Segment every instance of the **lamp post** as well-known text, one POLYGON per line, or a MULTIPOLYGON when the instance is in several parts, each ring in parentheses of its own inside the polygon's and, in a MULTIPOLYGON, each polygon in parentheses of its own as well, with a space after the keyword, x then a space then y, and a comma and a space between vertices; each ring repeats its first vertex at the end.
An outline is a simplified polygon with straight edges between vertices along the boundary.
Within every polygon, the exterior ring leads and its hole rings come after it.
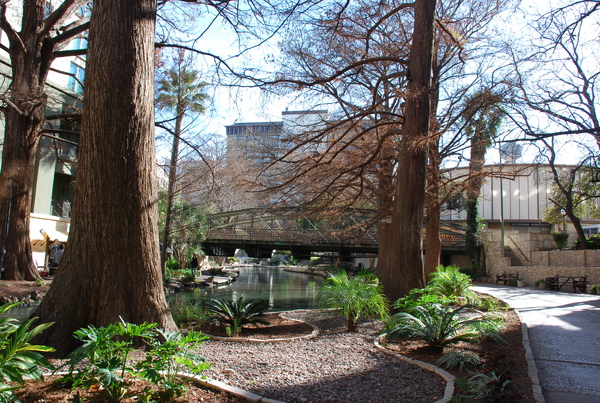
POLYGON ((505 245, 505 236, 504 231, 505 233, 504 214, 504 199, 503 182, 503 178, 501 175, 500 180, 500 194, 501 192, 500 205, 501 209, 500 210, 501 232, 501 246, 504 247, 505 245))

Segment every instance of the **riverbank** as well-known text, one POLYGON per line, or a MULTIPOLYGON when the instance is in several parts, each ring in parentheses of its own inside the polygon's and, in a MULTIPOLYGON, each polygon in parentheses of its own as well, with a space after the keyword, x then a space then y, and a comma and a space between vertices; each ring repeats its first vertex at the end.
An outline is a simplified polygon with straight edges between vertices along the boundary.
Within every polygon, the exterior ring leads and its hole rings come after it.
POLYGON ((24 302, 39 301, 47 292, 52 281, 53 280, 42 280, 42 282, 28 281, 22 281, 0 280, 0 305, 13 302, 24 302))

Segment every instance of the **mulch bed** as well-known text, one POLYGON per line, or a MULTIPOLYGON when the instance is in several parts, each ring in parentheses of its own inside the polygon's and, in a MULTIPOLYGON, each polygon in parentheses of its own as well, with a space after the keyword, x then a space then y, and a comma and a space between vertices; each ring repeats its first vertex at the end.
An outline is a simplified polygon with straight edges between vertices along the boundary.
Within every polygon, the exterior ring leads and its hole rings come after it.
MULTIPOLYGON (((487 341, 454 344, 455 347, 478 354, 482 359, 485 366, 497 368, 507 368, 506 374, 517 386, 523 402, 534 402, 531 381, 528 374, 528 369, 522 337, 521 323, 516 313, 511 309, 506 312, 506 323, 502 335, 508 343, 504 344, 487 341)), ((433 364, 440 358, 441 354, 433 352, 422 341, 401 341, 399 342, 389 342, 386 347, 405 356, 433 364)), ((467 371, 460 372, 453 370, 446 370, 457 377, 469 378, 471 374, 467 371)))
MULTIPOLYGON (((33 403, 37 402, 52 403, 66 403, 73 400, 75 395, 68 386, 63 383, 58 381, 58 377, 46 377, 46 382, 27 382, 24 387, 20 389, 15 393, 19 398, 22 403, 33 403)), ((175 398, 160 398, 159 401, 167 403, 196 403, 200 402, 209 403, 232 403, 247 402, 247 400, 233 396, 224 392, 206 388, 196 383, 192 382, 188 384, 188 391, 182 396, 175 398)), ((80 401, 92 403, 101 403, 107 401, 105 396, 97 390, 78 390, 80 401)), ((136 381, 128 390, 134 395, 142 391, 147 387, 153 387, 149 382, 136 381)), ((120 402, 127 403, 135 403, 141 401, 137 398, 126 398, 120 402)))
MULTIPOLYGON (((306 323, 288 319, 281 317, 279 313, 268 313, 262 318, 270 323, 266 324, 259 324, 245 325, 242 331, 237 337, 243 338, 268 339, 288 338, 309 335, 313 332, 314 328, 306 323)), ((193 326, 194 330, 201 331, 208 335, 223 337, 228 337, 225 327, 207 323, 193 326)))

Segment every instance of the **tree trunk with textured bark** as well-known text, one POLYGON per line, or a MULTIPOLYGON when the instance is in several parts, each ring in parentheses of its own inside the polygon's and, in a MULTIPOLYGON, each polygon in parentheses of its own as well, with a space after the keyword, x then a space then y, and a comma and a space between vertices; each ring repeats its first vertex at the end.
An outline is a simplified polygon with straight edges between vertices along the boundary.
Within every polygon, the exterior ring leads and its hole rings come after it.
POLYGON ((89 325, 104 326, 122 319, 132 323, 157 323, 159 327, 169 331, 176 329, 164 296, 159 259, 159 245, 157 219, 157 191, 154 131, 153 97, 155 0, 95 0, 89 36, 86 85, 77 181, 69 245, 49 291, 34 315, 42 322, 57 322, 43 334, 39 341, 57 349, 56 356, 64 356, 78 345, 72 335, 75 330, 89 325))
MULTIPOLYGON (((32 192, 37 147, 46 107, 45 81, 53 58, 51 44, 38 35, 44 25, 44 14, 45 0, 26 0, 23 6, 22 30, 17 34, 3 21, 3 26, 10 43, 10 56, 12 77, 5 116, 6 123, 5 128, 4 146, 2 152, 2 169, 0 175, 0 239, 2 243, 2 264, 5 269, 3 280, 35 280, 39 275, 33 260, 29 232, 32 192)), ((0 10, 3 14, 5 5, 1 6, 0 10)))
POLYGON ((407 95, 405 114, 406 119, 402 135, 402 141, 396 178, 391 221, 386 235, 390 238, 385 240, 384 255, 380 255, 380 264, 379 271, 386 296, 392 302, 405 295, 412 289, 424 286, 422 246, 422 232, 425 192, 427 155, 424 140, 428 134, 430 122, 430 99, 434 20, 437 0, 417 0, 414 5, 415 14, 413 39, 408 66, 410 77, 407 95))
POLYGON ((162 275, 166 275, 166 264, 168 253, 168 249, 171 243, 171 233, 173 213, 173 208, 177 178, 177 172, 179 153, 179 146, 184 112, 179 105, 177 108, 177 113, 175 131, 173 138, 171 157, 169 168, 168 186, 167 193, 167 201, 164 231, 162 245, 163 243, 160 262, 162 275))

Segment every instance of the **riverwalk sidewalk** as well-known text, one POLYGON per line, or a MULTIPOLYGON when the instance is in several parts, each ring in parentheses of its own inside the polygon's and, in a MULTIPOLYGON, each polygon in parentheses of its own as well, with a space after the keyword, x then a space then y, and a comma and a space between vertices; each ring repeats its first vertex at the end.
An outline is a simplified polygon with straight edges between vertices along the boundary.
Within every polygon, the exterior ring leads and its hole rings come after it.
POLYGON ((541 290, 530 287, 518 288, 481 283, 474 288, 478 291, 489 294, 506 302, 518 312, 522 322, 527 325, 530 345, 545 401, 549 403, 600 403, 600 296, 541 290))

